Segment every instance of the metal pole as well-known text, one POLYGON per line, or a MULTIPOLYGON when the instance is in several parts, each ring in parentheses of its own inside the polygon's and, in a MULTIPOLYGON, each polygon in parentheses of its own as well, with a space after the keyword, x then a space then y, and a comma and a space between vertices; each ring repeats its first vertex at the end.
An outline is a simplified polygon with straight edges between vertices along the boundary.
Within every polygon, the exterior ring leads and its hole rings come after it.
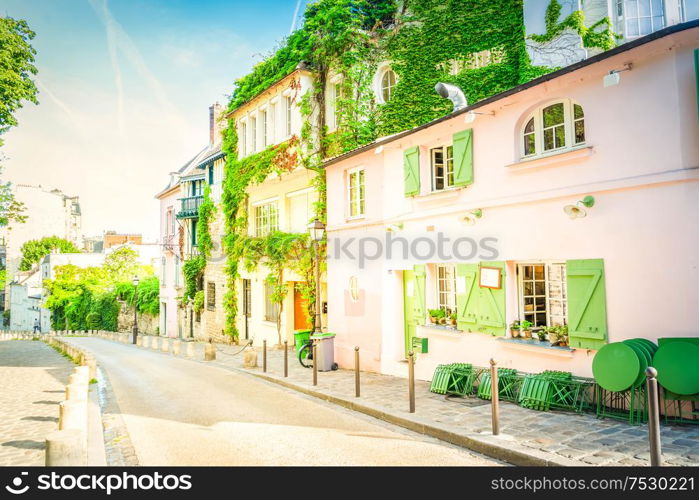
POLYGON ((267 341, 265 340, 263 340, 263 372, 267 373, 266 372, 267 370, 267 341))
POLYGON ((136 345, 137 341, 138 332, 137 317, 137 286, 134 286, 134 322, 132 338, 132 344, 136 345))
POLYGON ((408 359, 409 373, 409 412, 414 414, 415 410, 415 398, 414 375, 414 353, 410 350, 408 359))
POLYGON ((499 435, 499 386, 498 373, 495 360, 491 357, 490 361, 491 369, 491 409, 492 435, 499 435))
POLYGON ((284 377, 288 377, 288 342, 286 339, 284 342, 284 377))
POLYGON ((317 345, 314 341, 313 347, 312 345, 313 365, 313 386, 317 386, 317 368, 318 364, 317 361, 317 345))
POLYGON ((645 372, 647 377, 648 417, 648 424, 650 451, 650 458, 651 466, 657 467, 662 465, 661 450, 659 407, 658 397, 657 370, 652 367, 648 367, 645 372))
POLYGON ((360 397, 360 362, 359 349, 358 345, 355 349, 355 397, 360 397))
POLYGON ((321 320, 321 306, 320 273, 320 267, 318 246, 318 242, 314 240, 315 270, 315 310, 314 329, 314 333, 322 333, 321 320))

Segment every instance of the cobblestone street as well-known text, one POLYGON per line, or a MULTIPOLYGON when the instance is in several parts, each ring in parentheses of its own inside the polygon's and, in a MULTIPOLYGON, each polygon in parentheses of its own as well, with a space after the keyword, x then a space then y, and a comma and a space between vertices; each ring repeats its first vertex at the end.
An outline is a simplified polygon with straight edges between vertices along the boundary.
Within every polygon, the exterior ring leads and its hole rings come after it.
MULTIPOLYGON (((408 414, 407 379, 369 373, 361 373, 361 399, 354 398, 354 371, 348 370, 318 373, 318 386, 312 387, 312 370, 301 367, 290 347, 289 352, 289 378, 283 379, 283 351, 268 349, 268 363, 267 378, 290 383, 304 389, 369 406, 388 415, 410 419, 419 424, 429 425, 465 436, 484 436, 490 432, 490 402, 473 397, 463 398, 450 398, 429 392, 429 382, 416 381, 416 414, 408 414)), ((501 439, 501 444, 548 455, 554 459, 569 460, 580 465, 649 465, 647 425, 633 426, 617 420, 596 418, 594 414, 578 414, 559 411, 544 412, 529 410, 508 402, 501 402, 501 433, 511 439, 510 443, 501 439)), ((663 425, 661 429, 664 462, 669 465, 699 466, 699 425, 663 425)), ((212 363, 242 370, 243 355, 239 346, 217 345, 217 360, 212 363)), ((262 376, 262 354, 258 352, 258 367, 247 371, 262 376)), ((203 344, 196 344, 198 359, 203 359, 203 344)))
POLYGON ((64 399, 64 387, 73 368, 73 364, 44 343, 39 341, 29 341, 12 340, 0 342, 0 379, 2 386, 0 393, 0 466, 44 466, 45 436, 57 429, 58 413, 58 403, 64 399))

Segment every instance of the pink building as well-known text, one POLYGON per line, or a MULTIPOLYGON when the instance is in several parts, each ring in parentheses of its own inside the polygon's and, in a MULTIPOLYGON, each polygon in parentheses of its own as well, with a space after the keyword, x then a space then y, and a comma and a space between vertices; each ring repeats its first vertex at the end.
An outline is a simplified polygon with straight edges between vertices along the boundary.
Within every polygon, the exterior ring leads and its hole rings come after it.
POLYGON ((638 39, 465 108, 423 126, 384 139, 327 161, 329 263, 328 268, 328 330, 336 333, 336 357, 342 366, 352 366, 354 346, 361 346, 363 368, 389 374, 406 375, 406 352, 417 350, 416 376, 429 380, 437 364, 463 361, 485 367, 492 356, 502 366, 529 372, 558 369, 590 377, 593 355, 605 343, 635 338, 699 336, 699 218, 699 128, 697 94, 699 86, 699 22, 674 26, 638 39), (569 331, 568 345, 553 346, 547 341, 512 339, 509 325, 516 320, 532 322, 534 330, 565 324, 569 331), (443 310, 447 325, 432 324, 427 310, 443 310), (439 238, 451 238, 439 255, 439 238))
MULTIPOLYGON (((181 337, 178 324, 178 297, 182 296, 181 287, 181 266, 179 246, 178 228, 175 217, 180 205, 181 192, 178 174, 172 173, 167 187, 155 196, 160 201, 160 237, 161 249, 159 275, 161 287, 160 294, 160 335, 171 337, 181 337)), ((179 171, 183 172, 189 167, 189 163, 179 171)))

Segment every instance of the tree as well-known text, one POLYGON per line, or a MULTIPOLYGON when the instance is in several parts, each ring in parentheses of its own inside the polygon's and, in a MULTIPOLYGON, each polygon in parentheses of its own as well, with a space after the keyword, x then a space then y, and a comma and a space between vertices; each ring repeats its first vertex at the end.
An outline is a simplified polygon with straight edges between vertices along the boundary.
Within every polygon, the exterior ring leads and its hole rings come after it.
POLYGON ((138 253, 134 250, 128 247, 121 247, 109 254, 105 259, 103 267, 107 274, 109 280, 113 283, 131 281, 134 276, 142 274, 138 260, 138 253))
POLYGON ((23 272, 31 269, 33 265, 38 263, 47 255, 56 250, 60 253, 80 253, 80 251, 72 242, 56 236, 50 236, 35 240, 30 240, 24 243, 21 248, 22 258, 19 268, 23 272))
MULTIPOLYGON (((24 100, 37 104, 37 88, 31 77, 38 72, 34 64, 36 50, 29 44, 35 35, 24 20, 17 20, 8 17, 0 18, 0 134, 5 133, 10 127, 18 125, 14 113, 22 107, 24 100)), ((20 214, 25 206, 14 199, 10 183, 0 182, 0 226, 5 226, 12 222, 24 223, 27 217, 20 214)), ((0 137, 0 147, 4 143, 0 137)))
POLYGON ((36 52, 29 42, 36 36, 24 20, 18 20, 8 17, 0 18, 0 133, 5 133, 10 127, 18 125, 14 113, 23 106, 23 101, 28 101, 38 104, 36 86, 31 76, 38 73, 34 63, 36 52))

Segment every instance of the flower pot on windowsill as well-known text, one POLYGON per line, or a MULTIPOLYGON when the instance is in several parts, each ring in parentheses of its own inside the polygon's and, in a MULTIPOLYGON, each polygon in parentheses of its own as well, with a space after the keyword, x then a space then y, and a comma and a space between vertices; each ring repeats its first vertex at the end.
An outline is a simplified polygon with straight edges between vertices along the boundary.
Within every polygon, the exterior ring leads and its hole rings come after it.
POLYGON ((437 324, 437 318, 430 316, 429 319, 432 324, 437 324))
POLYGON ((519 329, 511 328, 510 333, 511 331, 511 338, 518 338, 520 334, 520 330, 519 329))
POLYGON ((522 332, 523 338, 527 339, 531 339, 532 337, 532 333, 530 329, 525 329, 527 330, 522 330, 522 332))

